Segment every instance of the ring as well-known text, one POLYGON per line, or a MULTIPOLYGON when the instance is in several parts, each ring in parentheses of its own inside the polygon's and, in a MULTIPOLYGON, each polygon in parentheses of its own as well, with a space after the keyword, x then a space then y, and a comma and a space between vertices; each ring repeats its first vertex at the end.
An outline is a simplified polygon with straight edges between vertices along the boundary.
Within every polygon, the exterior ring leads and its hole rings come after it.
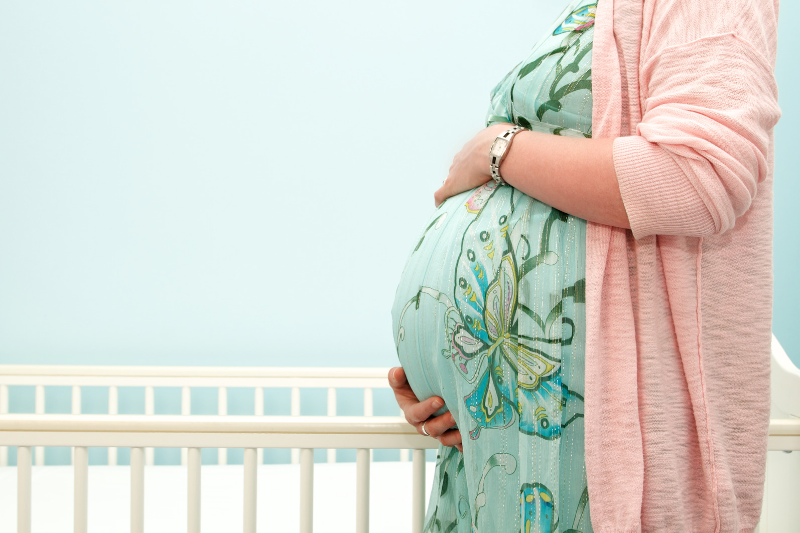
POLYGON ((426 431, 425 427, 425 423, 428 421, 424 421, 421 426, 421 430, 422 434, 426 436, 430 436, 430 434, 426 431))

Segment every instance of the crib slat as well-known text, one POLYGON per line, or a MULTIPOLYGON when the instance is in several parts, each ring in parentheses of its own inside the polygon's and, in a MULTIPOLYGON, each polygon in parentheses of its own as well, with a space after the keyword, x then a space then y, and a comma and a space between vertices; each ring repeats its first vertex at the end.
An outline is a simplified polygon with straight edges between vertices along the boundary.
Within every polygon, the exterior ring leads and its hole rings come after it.
MULTIPOLYGON (((299 387, 292 387, 291 392, 291 416, 300 416, 300 391, 299 387)), ((299 463, 300 459, 300 450, 296 448, 291 450, 291 463, 295 464, 299 463)))
POLYGON ((88 529, 88 447, 74 447, 74 533, 87 533, 88 529))
POLYGON ((413 464, 412 499, 413 503, 412 512, 412 533, 422 533, 424 524, 425 510, 425 455, 426 451, 423 449, 415 449, 413 452, 413 464))
MULTIPOLYGON (((73 386, 71 393, 71 414, 76 415, 81 415, 81 386, 73 386)), ((72 453, 73 459, 74 463, 74 447, 72 453)))
POLYGON ((131 533, 144 533, 144 449, 140 447, 131 448, 130 464, 131 474, 131 533))
MULTIPOLYGON (((145 386, 145 415, 154 415, 154 390, 153 386, 145 386)), ((145 459, 146 465, 150 466, 154 465, 154 450, 151 446, 145 449, 145 459)))
MULTIPOLYGON (((35 390, 35 414, 45 414, 45 389, 43 385, 36 385, 35 390)), ((40 446, 34 447, 34 463, 41 466, 45 464, 45 452, 44 447, 40 446)))
POLYGON ((201 450, 198 448, 188 448, 188 518, 187 522, 188 526, 188 533, 200 533, 201 507, 200 508, 201 485, 201 450))
POLYGON ((183 386, 181 392, 181 415, 187 416, 191 414, 191 389, 187 386, 183 386))
MULTIPOLYGON (((370 386, 364 389, 364 416, 373 416, 374 410, 374 405, 373 390, 370 386)), ((374 457, 372 448, 369 452, 370 461, 373 461, 374 457)))
POLYGON ((71 403, 71 412, 73 415, 77 415, 81 414, 81 386, 72 386, 71 403))
POLYGON ((264 387, 255 387, 254 412, 254 416, 264 416, 264 387))
POLYGON ((17 533, 31 533, 31 498, 32 494, 31 471, 31 447, 17 447, 17 454, 17 533))
MULTIPOLYGON (((327 416, 336 416, 337 409, 336 400, 336 388, 330 387, 328 388, 327 403, 327 416)), ((336 463, 336 449, 327 449, 327 463, 336 463)))
POLYGON ((45 389, 43 385, 36 385, 35 390, 35 414, 45 414, 45 389))
MULTIPOLYGON (((218 416, 227 416, 227 387, 218 387, 218 416)), ((218 465, 227 465, 227 448, 218 448, 218 465)))
MULTIPOLYGON (((255 387, 255 396, 254 415, 259 416, 264 416, 264 387, 255 387)), ((257 464, 263 464, 263 449, 259 448, 257 450, 257 464)))
MULTIPOLYGON (((189 416, 191 413, 191 389, 187 386, 183 386, 181 392, 181 415, 185 416, 189 416)), ((182 466, 187 464, 188 448, 181 448, 181 464, 182 466)))
POLYGON ((300 533, 313 533, 313 457, 314 449, 304 448, 300 450, 300 467, 301 471, 300 476, 300 533))
POLYGON ((247 447, 244 451, 244 477, 243 498, 244 502, 243 529, 244 533, 256 533, 257 513, 257 454, 255 449, 247 447))
MULTIPOLYGON (((409 450, 407 449, 401 449, 400 452, 400 461, 403 462, 408 462, 409 460, 409 450)), ((400 411, 399 415, 402 417, 406 416, 404 412, 401 408, 400 411)))
POLYGON ((154 386, 145 386, 145 415, 154 415, 154 386))
POLYGON ((364 416, 373 416, 374 409, 373 388, 364 388, 364 416))
POLYGON ((370 475, 370 450, 366 449, 357 449, 357 480, 356 503, 356 533, 369 533, 369 497, 370 475))
MULTIPOLYGON (((108 415, 114 415, 118 414, 118 390, 117 386, 110 386, 108 393, 108 415)), ((108 459, 108 466, 117 466, 117 447, 109 447, 107 451, 108 459)))
POLYGON ((337 407, 336 402, 336 388, 330 387, 329 386, 327 394, 327 416, 336 416, 337 407))

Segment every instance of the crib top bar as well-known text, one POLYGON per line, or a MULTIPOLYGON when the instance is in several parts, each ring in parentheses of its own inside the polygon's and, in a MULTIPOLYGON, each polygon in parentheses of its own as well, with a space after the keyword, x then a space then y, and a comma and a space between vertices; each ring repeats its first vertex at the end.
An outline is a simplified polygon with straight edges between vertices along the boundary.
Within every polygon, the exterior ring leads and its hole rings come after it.
POLYGON ((800 437, 800 419, 773 419, 770 421, 769 432, 769 436, 795 436, 800 437))
POLYGON ((0 416, 0 446, 121 446, 251 448, 396 448, 430 449, 438 447, 438 441, 421 435, 401 417, 244 416, 119 415, 46 415, 12 414, 0 416))
MULTIPOLYGON (((0 446, 103 446, 136 447, 142 446, 165 447, 256 448, 308 448, 433 449, 438 447, 438 441, 421 435, 401 417, 241 416, 117 415, 55 415, 12 414, 0 416, 0 446)), ((770 422, 768 450, 800 450, 800 419, 775 419, 770 422)))
POLYGON ((292 432, 309 434, 322 433, 326 434, 337 433, 359 434, 364 433, 413 435, 418 433, 404 418, 397 416, 278 416, 228 415, 224 416, 204 415, 127 415, 83 414, 79 415, 59 414, 0 414, 0 432, 11 431, 50 431, 159 432, 272 433, 292 432))
POLYGON ((143 366, 87 366, 55 365, 0 365, 0 385, 51 385, 92 386, 177 386, 216 387, 220 386, 243 387, 295 387, 388 388, 387 374, 390 368, 374 367, 367 368, 325 367, 211 367, 143 366))

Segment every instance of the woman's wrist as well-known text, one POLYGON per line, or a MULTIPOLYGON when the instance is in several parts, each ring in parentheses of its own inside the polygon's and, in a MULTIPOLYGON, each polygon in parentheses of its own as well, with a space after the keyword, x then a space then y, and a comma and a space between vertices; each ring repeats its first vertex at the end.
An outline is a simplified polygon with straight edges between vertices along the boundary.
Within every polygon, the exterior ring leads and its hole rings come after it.
MULTIPOLYGON (((505 132, 509 129, 514 127, 514 124, 508 123, 496 123, 484 129, 484 138, 481 149, 481 154, 476 162, 476 166, 482 174, 485 174, 487 182, 492 179, 491 170, 491 159, 490 150, 496 138, 505 132)), ((507 148, 505 156, 507 156, 514 143, 507 148)), ((500 167, 502 169, 502 161, 501 160, 500 167)), ((500 172, 502 177, 502 170, 500 172)))

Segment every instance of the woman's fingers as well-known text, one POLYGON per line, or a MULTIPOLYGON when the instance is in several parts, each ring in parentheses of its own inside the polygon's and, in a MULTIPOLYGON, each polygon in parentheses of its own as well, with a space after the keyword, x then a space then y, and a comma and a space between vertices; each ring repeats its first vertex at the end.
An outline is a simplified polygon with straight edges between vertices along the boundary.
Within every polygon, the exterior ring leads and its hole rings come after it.
MULTIPOLYGON (((429 421, 428 419, 438 410, 444 405, 444 401, 438 397, 433 397, 409 406, 404 410, 406 417, 410 424, 415 425, 420 424, 424 421, 428 421, 426 425, 426 429, 430 426, 431 422, 438 420, 441 416, 429 421)), ((438 427, 442 423, 438 421, 435 425, 438 427)))
POLYGON ((395 395, 397 403, 404 412, 409 406, 419 402, 416 396, 407 381, 404 371, 402 367, 396 367, 389 370, 388 381, 395 395))
POLYGON ((440 188, 435 191, 434 195, 434 199, 435 207, 439 207, 446 199, 453 195, 446 181, 445 181, 440 188))
POLYGON ((438 439, 443 445, 448 447, 455 446, 461 451, 462 451, 461 443, 462 439, 461 435, 458 429, 450 429, 443 433, 438 439))
POLYGON ((397 402, 404 414, 407 421, 412 425, 417 426, 428 418, 445 403, 439 397, 433 397, 421 402, 417 398, 406 379, 404 371, 401 367, 397 367, 390 370, 388 378, 390 385, 393 390, 397 402))
MULTIPOLYGON (((452 413, 448 412, 437 417, 424 420, 425 425, 425 429, 429 434, 431 436, 438 439, 455 426, 455 421, 452 413)), ((417 429, 422 434, 421 428, 422 424, 420 423, 417 429)))
POLYGON ((461 435, 458 429, 453 429, 455 425, 455 420, 452 413, 448 412, 434 418, 430 416, 445 404, 441 397, 433 397, 420 402, 411 389, 401 366, 389 370, 388 380, 398 403, 403 411, 407 421, 416 428, 418 432, 423 435, 421 423, 425 422, 425 431, 431 436, 438 439, 444 446, 455 446, 463 452, 461 435))
POLYGON ((408 422, 413 425, 417 426, 427 419, 436 411, 444 405, 444 401, 438 397, 432 397, 420 402, 410 387, 407 381, 402 367, 398 367, 390 370, 388 378, 398 404, 403 411, 408 422))

